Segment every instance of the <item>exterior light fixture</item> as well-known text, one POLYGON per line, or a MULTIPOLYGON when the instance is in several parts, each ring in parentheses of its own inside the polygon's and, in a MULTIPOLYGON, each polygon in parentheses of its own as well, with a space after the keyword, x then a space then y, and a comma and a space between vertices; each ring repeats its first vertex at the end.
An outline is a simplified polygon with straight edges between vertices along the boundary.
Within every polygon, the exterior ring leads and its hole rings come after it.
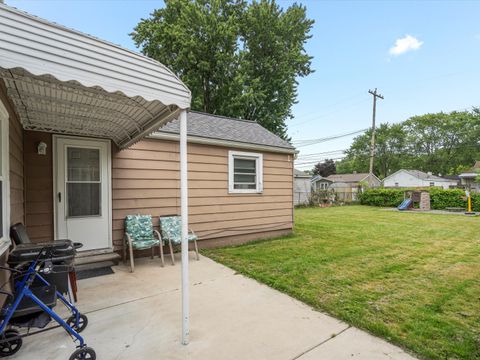
POLYGON ((42 155, 46 155, 47 148, 47 144, 46 143, 41 141, 41 142, 38 143, 37 148, 37 154, 42 155))

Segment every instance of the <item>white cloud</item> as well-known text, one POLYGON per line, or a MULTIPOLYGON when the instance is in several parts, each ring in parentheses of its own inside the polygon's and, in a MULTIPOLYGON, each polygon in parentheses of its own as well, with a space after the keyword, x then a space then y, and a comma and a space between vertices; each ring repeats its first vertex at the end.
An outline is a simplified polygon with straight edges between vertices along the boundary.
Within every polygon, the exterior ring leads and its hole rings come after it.
POLYGON ((390 48, 389 53, 394 56, 397 56, 405 53, 411 51, 420 49, 420 48, 423 44, 423 42, 418 40, 418 39, 410 35, 407 35, 403 37, 396 40, 394 46, 390 48))

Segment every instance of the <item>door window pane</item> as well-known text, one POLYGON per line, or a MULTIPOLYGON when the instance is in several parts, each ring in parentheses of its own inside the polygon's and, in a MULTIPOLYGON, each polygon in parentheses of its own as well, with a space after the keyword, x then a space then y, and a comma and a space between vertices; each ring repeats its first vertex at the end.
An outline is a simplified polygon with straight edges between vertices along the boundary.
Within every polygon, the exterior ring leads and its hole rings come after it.
POLYGON ((67 147, 67 154, 68 174, 67 181, 100 181, 100 158, 99 149, 80 148, 74 147, 67 147))
POLYGON ((101 194, 100 167, 100 149, 73 147, 67 147, 67 162, 66 197, 67 203, 66 205, 67 217, 101 216, 101 194))
POLYGON ((101 196, 100 189, 101 184, 99 182, 95 183, 68 183, 67 186, 68 210, 68 217, 91 216, 97 216, 101 215, 100 200, 101 196))

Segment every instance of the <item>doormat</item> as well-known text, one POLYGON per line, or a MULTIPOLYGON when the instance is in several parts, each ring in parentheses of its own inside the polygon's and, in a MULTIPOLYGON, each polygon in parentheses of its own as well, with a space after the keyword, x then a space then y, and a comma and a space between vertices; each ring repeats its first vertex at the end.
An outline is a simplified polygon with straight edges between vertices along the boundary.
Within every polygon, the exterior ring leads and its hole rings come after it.
POLYGON ((108 267, 102 267, 93 269, 89 269, 81 270, 76 272, 76 276, 77 280, 81 280, 96 277, 107 275, 114 274, 114 272, 111 267, 107 266, 108 267))

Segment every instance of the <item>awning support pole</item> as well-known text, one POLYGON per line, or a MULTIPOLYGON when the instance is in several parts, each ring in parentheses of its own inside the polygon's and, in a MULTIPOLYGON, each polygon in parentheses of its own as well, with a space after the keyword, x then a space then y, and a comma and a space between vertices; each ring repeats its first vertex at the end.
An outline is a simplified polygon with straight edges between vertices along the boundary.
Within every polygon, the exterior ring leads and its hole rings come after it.
POLYGON ((186 346, 189 342, 189 289, 188 244, 188 186, 187 151, 187 110, 182 110, 180 114, 180 189, 181 211, 181 239, 181 256, 182 292, 182 344, 186 346))

